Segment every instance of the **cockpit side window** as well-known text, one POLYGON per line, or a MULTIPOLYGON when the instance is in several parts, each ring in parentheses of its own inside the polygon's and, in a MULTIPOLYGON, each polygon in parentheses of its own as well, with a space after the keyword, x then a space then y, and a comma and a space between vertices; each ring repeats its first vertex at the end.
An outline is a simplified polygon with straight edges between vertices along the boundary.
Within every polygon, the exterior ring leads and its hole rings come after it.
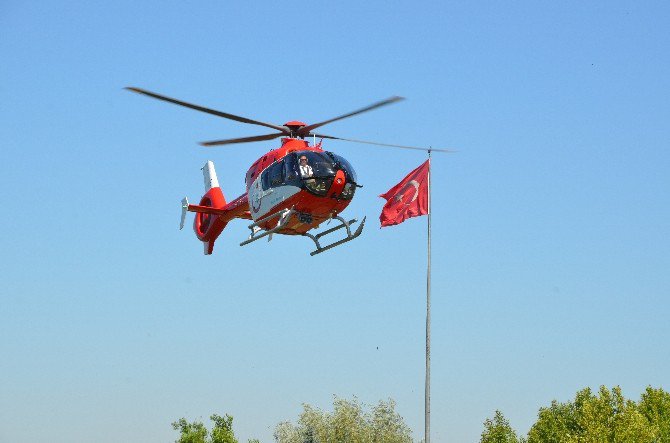
POLYGON ((299 178, 297 157, 295 153, 288 153, 282 161, 284 165, 285 184, 289 185, 298 186, 300 181, 299 178))
POLYGON ((262 174, 262 185, 264 190, 274 187, 282 185, 284 181, 284 165, 282 161, 276 162, 269 166, 262 174))
POLYGON ((333 155, 334 160, 338 162, 338 166, 345 171, 348 180, 354 183, 357 183, 357 176, 355 171, 351 164, 344 158, 338 155, 334 154, 333 155))

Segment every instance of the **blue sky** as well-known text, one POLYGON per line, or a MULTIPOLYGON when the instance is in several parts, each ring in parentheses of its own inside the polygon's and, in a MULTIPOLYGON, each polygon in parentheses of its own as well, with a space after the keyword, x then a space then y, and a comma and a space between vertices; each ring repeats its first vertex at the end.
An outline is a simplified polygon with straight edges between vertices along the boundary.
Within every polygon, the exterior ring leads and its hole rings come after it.
POLYGON ((433 441, 478 441, 484 419, 500 408, 518 431, 527 432, 539 408, 554 399, 567 400, 585 386, 620 385, 628 397, 637 398, 647 385, 669 389, 670 291, 670 128, 668 5, 664 2, 267 2, 226 4, 222 2, 4 2, 0 7, 0 118, 2 203, 6 211, 0 222, 0 441, 165 442, 177 438, 169 423, 181 417, 206 419, 212 413, 232 413, 238 437, 270 442, 277 422, 296 419, 304 402, 328 409, 334 395, 374 403, 392 396, 418 441, 423 432, 423 402, 426 217, 413 219, 397 227, 377 229, 382 194, 426 158, 419 153, 334 142, 325 145, 353 163, 364 186, 346 212, 352 217, 368 216, 369 223, 360 239, 313 258, 308 240, 282 237, 241 248, 237 245, 247 234, 246 222, 231 223, 222 234, 214 255, 206 258, 191 231, 178 232, 180 198, 196 200, 202 193, 201 165, 213 159, 227 199, 242 194, 244 172, 256 158, 276 144, 262 143, 207 150, 196 141, 261 134, 258 129, 132 94, 121 88, 133 85, 231 113, 280 124, 290 120, 320 121, 395 94, 409 98, 404 102, 323 128, 326 134, 391 143, 457 148, 457 154, 433 156, 433 441))

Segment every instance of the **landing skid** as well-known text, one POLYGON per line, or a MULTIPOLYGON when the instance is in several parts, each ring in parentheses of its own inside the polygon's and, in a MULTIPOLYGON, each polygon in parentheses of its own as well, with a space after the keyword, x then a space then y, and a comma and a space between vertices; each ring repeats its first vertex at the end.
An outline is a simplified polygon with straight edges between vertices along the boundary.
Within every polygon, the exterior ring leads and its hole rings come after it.
MULTIPOLYGON (((317 249, 309 254, 312 256, 357 238, 362 232, 366 220, 365 216, 356 230, 352 235, 351 226, 358 221, 354 219, 347 221, 338 215, 333 218, 341 222, 338 226, 326 230, 314 235, 309 233, 303 233, 302 235, 311 239, 315 244, 317 249), (346 228, 347 236, 343 239, 322 247, 320 243, 320 238, 343 228, 346 228)), ((272 234, 284 228, 292 216, 296 214, 301 214, 293 209, 287 209, 256 221, 248 226, 251 231, 251 233, 248 239, 240 243, 240 247, 268 236, 271 239, 272 234), (274 228, 267 230, 262 229, 260 226, 276 218, 278 219, 277 224, 274 228)))
POLYGON ((358 237, 362 232, 365 223, 366 217, 364 217, 361 223, 353 234, 351 232, 351 225, 357 222, 356 218, 348 221, 339 216, 333 217, 342 223, 334 228, 331 228, 315 235, 308 233, 301 234, 304 236, 308 237, 313 240, 317 248, 316 250, 310 253, 311 257, 315 255, 342 244, 350 241, 358 237), (346 228, 347 236, 343 239, 322 247, 320 244, 319 239, 324 236, 343 228, 346 228))

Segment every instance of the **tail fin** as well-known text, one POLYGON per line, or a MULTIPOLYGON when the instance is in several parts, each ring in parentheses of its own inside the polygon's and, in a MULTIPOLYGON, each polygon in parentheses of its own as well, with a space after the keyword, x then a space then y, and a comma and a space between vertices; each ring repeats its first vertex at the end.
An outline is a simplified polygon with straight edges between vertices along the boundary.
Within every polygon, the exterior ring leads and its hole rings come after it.
POLYGON ((208 160, 206 164, 201 168, 203 172, 205 188, 206 192, 215 187, 220 189, 220 187, 213 162, 208 160))

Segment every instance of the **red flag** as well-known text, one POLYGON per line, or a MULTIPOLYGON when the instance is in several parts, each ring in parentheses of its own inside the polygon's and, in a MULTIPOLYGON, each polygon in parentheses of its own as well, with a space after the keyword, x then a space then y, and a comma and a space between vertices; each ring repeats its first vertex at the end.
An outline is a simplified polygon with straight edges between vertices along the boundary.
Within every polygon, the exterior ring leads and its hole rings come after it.
POLYGON ((403 180, 380 197, 385 198, 387 201, 382 210, 380 217, 381 227, 396 225, 404 221, 409 218, 428 214, 428 178, 430 166, 430 160, 427 161, 408 174, 403 180))

